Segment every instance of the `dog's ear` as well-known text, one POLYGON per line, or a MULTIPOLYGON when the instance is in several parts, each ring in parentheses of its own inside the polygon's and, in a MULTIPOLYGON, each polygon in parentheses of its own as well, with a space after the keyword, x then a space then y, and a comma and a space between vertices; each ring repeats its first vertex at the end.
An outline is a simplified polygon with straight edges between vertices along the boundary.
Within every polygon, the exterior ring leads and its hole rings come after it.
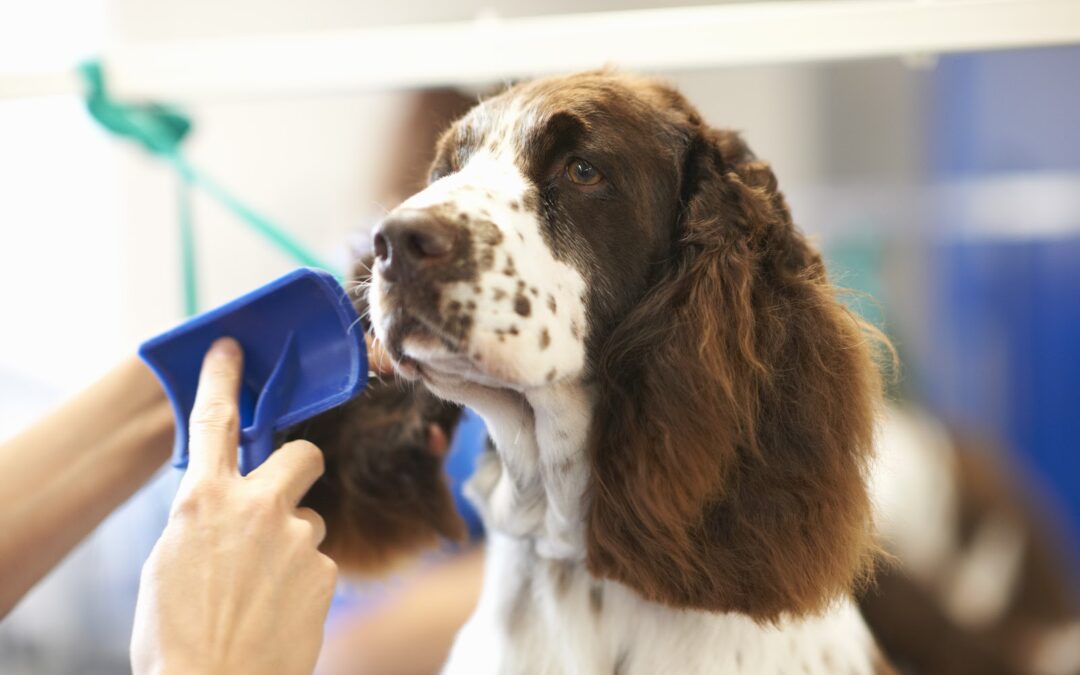
POLYGON ((446 445, 460 418, 460 408, 439 400, 423 388, 403 387, 399 383, 372 380, 367 390, 354 400, 303 423, 288 433, 291 438, 304 438, 316 444, 324 453, 326 469, 302 501, 325 518, 327 533, 321 547, 342 569, 352 573, 378 574, 445 541, 461 541, 466 534, 464 524, 457 512, 443 468, 446 445))
POLYGON ((599 349, 597 375, 602 391, 590 441, 592 471, 589 495, 588 560, 592 572, 624 583, 651 600, 678 607, 745 613, 762 622, 821 610, 870 572, 872 544, 871 511, 865 481, 881 384, 867 328, 837 300, 820 257, 795 228, 770 166, 756 159, 737 134, 697 126, 683 165, 681 208, 672 254, 653 286, 599 349))

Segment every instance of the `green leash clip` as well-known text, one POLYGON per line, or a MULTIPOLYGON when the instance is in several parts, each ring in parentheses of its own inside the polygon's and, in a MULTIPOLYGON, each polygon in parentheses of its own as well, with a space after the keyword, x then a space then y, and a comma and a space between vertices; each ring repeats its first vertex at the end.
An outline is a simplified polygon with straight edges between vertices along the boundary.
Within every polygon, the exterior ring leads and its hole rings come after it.
POLYGON ((300 265, 328 270, 341 281, 342 276, 337 270, 312 252, 284 229, 245 204, 203 173, 194 168, 183 155, 180 145, 192 127, 190 119, 176 108, 156 103, 124 103, 112 98, 108 93, 100 61, 90 61, 79 66, 79 72, 86 85, 85 103, 89 114, 110 133, 137 143, 150 153, 160 157, 171 165, 179 178, 178 215, 185 312, 189 317, 199 312, 195 235, 191 205, 192 188, 200 188, 254 231, 300 265))

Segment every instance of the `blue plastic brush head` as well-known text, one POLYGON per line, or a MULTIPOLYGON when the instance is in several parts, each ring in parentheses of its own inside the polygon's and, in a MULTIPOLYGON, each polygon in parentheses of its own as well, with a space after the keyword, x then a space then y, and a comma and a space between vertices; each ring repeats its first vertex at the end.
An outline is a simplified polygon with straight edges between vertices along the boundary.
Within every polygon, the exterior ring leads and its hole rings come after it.
POLYGON ((188 425, 203 359, 212 342, 227 335, 236 339, 244 350, 244 370, 239 402, 241 423, 239 467, 245 475, 264 461, 273 449, 274 433, 342 404, 357 395, 367 383, 368 365, 363 332, 359 318, 346 290, 330 275, 320 270, 302 268, 145 342, 138 352, 160 379, 176 416, 176 439, 172 465, 185 469, 188 459, 188 425))

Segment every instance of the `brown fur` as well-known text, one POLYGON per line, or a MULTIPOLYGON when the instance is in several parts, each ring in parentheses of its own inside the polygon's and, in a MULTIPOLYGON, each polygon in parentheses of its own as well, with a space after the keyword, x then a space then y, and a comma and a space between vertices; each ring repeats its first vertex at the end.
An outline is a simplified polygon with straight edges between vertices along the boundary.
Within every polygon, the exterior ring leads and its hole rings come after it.
POLYGON ((290 435, 310 440, 322 449, 326 458, 326 471, 302 502, 316 510, 327 522, 327 536, 321 548, 346 570, 364 573, 376 573, 443 540, 461 540, 465 529, 456 511, 442 469, 442 459, 428 448, 428 428, 434 423, 450 435, 460 413, 421 388, 413 388, 394 381, 375 381, 355 400, 296 428, 290 435))
MULTIPOLYGON (((602 390, 592 433, 588 555, 592 572, 623 582, 649 599, 678 607, 741 612, 763 621, 821 610, 868 575, 873 555, 871 513, 865 482, 881 385, 865 326, 836 300, 819 255, 795 228, 770 167, 756 159, 736 133, 705 128, 691 108, 688 133, 694 140, 684 162, 682 209, 673 250, 658 279, 601 345, 596 374, 602 390)), ((672 92, 673 105, 689 106, 672 92)))

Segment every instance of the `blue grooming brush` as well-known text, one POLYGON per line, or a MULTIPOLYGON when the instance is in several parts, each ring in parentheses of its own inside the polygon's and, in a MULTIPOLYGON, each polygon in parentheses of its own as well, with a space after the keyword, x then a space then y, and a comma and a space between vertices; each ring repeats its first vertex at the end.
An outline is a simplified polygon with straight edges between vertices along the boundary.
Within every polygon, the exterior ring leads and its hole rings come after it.
POLYGON ((172 466, 186 468, 188 460, 188 426, 203 359, 212 342, 227 335, 236 339, 244 350, 244 368, 239 403, 241 421, 239 468, 245 475, 266 460, 273 449, 273 434, 350 400, 364 388, 369 373, 363 330, 348 294, 331 275, 315 269, 301 268, 222 306, 202 314, 142 344, 138 352, 159 378, 171 403, 176 419, 176 438, 172 466))

